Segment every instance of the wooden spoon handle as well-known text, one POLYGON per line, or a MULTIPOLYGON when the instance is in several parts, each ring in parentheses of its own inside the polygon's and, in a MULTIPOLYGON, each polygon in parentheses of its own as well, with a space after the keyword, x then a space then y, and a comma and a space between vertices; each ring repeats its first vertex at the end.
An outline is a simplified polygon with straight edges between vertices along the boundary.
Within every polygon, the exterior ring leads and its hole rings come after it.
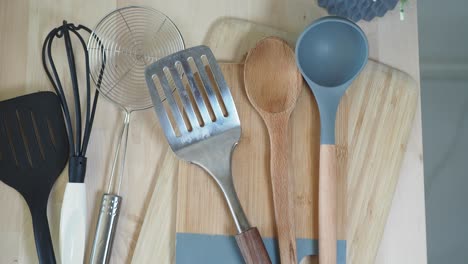
POLYGON ((335 145, 320 145, 320 152, 319 177, 319 264, 336 264, 337 248, 336 222, 337 206, 336 194, 337 190, 336 155, 335 145))
POLYGON ((297 263, 296 243, 295 232, 295 220, 294 197, 294 183, 289 172, 289 165, 288 122, 288 118, 279 118, 274 124, 270 123, 270 129, 271 161, 270 165, 271 169, 271 177, 273 198, 275 218, 278 240, 280 257, 281 263, 286 263, 293 264, 297 263))
POLYGON ((271 264, 271 261, 264 245, 263 241, 257 228, 253 227, 235 236, 239 248, 246 264, 271 264))

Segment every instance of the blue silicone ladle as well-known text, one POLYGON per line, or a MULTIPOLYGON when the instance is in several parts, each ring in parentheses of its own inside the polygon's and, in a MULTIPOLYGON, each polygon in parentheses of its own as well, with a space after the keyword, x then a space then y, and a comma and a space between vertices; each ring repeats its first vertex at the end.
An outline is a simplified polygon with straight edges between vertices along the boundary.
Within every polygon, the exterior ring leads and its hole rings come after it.
POLYGON ((336 115, 340 100, 344 93, 366 64, 368 59, 368 43, 364 32, 353 22, 343 18, 335 17, 325 17, 315 21, 305 29, 298 39, 296 46, 296 62, 304 78, 314 94, 319 108, 321 124, 319 184, 319 264, 336 264, 337 248, 337 230, 336 226, 337 220, 337 201, 336 186, 337 182, 336 167, 335 132, 335 125, 336 115))

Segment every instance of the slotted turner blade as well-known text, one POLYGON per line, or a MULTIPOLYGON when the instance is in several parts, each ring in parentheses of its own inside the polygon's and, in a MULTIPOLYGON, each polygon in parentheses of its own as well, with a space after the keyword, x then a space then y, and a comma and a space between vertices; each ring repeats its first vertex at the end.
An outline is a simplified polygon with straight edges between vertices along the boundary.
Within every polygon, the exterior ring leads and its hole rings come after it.
POLYGON ((242 208, 235 191, 231 173, 231 163, 232 151, 239 140, 241 133, 240 122, 232 96, 219 66, 211 50, 206 46, 197 46, 171 55, 161 59, 146 68, 145 77, 153 102, 158 117, 165 134, 172 149, 179 158, 195 164, 207 171, 215 180, 222 191, 234 220, 238 233, 236 237, 237 243, 246 263, 271 263, 257 228, 251 227, 242 208))
POLYGON ((69 147, 65 125, 58 97, 53 92, 40 92, 0 102, 0 170, 2 174, 1 180, 6 184, 19 192, 24 198, 31 212, 37 252, 40 263, 49 264, 56 263, 47 218, 47 203, 50 192, 55 182, 67 163, 69 147))
MULTIPOLYGON (((231 94, 220 69, 210 49, 205 46, 199 46, 182 51, 161 59, 148 67, 146 71, 147 81, 156 111, 171 147, 178 155, 182 155, 180 150, 197 143, 209 137, 221 134, 231 129, 237 130, 233 135, 236 143, 240 138, 240 121, 231 94), (169 111, 164 110, 163 99, 167 100, 169 111), (201 88, 194 75, 199 76, 203 84, 201 88), (156 89, 153 77, 159 80, 160 86, 156 89), (169 114, 174 121, 171 125, 169 114), (177 90, 175 94, 178 98, 174 97, 173 90, 177 90), (180 131, 180 135, 176 135, 176 130, 180 131), (203 122, 198 121, 201 115, 203 122), (210 117, 210 111, 214 118, 210 117), (168 80, 166 73, 170 76, 168 80)), ((191 161, 191 157, 182 157, 181 158, 191 161)))

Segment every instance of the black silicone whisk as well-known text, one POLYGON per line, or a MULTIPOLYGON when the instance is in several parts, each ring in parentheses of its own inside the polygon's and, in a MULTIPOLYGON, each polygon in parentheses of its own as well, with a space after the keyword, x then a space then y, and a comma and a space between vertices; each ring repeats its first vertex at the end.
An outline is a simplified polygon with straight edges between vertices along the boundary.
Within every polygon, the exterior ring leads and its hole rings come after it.
MULTIPOLYGON (((60 228, 60 247, 62 263, 83 263, 85 247, 86 221, 86 190, 84 182, 86 173, 86 153, 89 142, 99 96, 99 90, 95 91, 93 99, 91 103, 90 68, 87 46, 81 33, 91 34, 92 30, 82 25, 77 26, 64 20, 62 25, 52 30, 45 39, 42 50, 42 60, 44 69, 55 91, 59 96, 66 125, 69 147, 69 181, 66 187, 61 211, 60 228), (58 53, 54 56, 52 51, 57 44, 61 38, 64 42, 68 66, 70 81, 64 82, 66 74, 59 76, 54 59, 59 58, 58 53), (73 44, 78 45, 84 55, 84 76, 78 76, 77 62, 75 58, 75 52, 73 44), (80 97, 79 77, 85 78, 85 95, 80 97), (84 104, 85 110, 81 109, 84 104), (84 97, 84 102, 80 99, 84 97)), ((99 77, 95 84, 99 87, 101 83, 101 78, 105 68, 105 52, 102 50, 103 58, 99 77)))

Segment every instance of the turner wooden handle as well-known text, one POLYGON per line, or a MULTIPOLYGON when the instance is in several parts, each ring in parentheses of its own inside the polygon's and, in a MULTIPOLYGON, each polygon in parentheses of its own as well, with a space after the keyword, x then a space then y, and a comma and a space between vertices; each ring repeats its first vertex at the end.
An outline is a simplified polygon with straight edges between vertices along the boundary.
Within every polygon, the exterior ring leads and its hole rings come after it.
POLYGON ((336 221, 337 209, 336 202, 337 204, 336 195, 337 184, 336 163, 336 154, 335 145, 320 145, 320 152, 319 177, 319 264, 336 264, 337 248, 336 221))
POLYGON ((246 264, 271 264, 271 261, 264 245, 263 241, 257 228, 255 227, 252 228, 239 234, 235 237, 239 248, 246 264))

